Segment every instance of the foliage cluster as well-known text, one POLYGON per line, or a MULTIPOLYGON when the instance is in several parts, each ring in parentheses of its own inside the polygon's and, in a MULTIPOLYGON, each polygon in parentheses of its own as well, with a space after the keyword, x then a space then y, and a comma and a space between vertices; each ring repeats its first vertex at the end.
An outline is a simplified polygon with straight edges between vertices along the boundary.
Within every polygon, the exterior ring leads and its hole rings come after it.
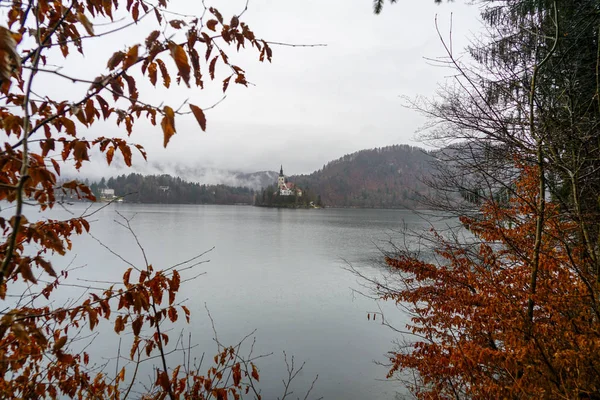
MULTIPOLYGON (((109 165, 117 154, 130 167, 134 151, 147 158, 144 148, 128 139, 141 119, 159 127, 165 148, 177 132, 175 121, 185 114, 195 118, 202 130, 206 130, 206 110, 186 101, 180 105, 157 103, 143 93, 150 87, 194 86, 194 98, 211 80, 220 79, 219 88, 226 92, 230 84, 248 85, 243 68, 234 63, 231 52, 255 51, 260 61, 271 60, 272 51, 267 41, 258 38, 241 18, 245 11, 225 17, 216 8, 201 5, 202 15, 186 15, 172 10, 166 0, 153 3, 145 0, 35 0, 27 1, 1 1, 3 21, 0 30, 0 128, 5 136, 0 149, 0 200, 11 204, 0 218, 2 237, 0 244, 0 300, 3 304, 0 314, 0 398, 127 398, 135 395, 158 399, 240 398, 247 394, 260 399, 256 385, 260 377, 251 357, 241 357, 238 346, 222 346, 204 375, 191 364, 188 351, 185 365, 168 367, 167 353, 180 351, 165 326, 191 314, 177 299, 177 292, 185 280, 181 272, 194 264, 193 260, 159 269, 146 260, 143 265, 129 265, 122 275, 86 288, 79 299, 62 306, 55 300, 65 285, 69 270, 52 264, 53 255, 65 255, 71 248, 73 235, 86 234, 93 227, 88 220, 93 210, 65 221, 29 218, 24 214, 54 207, 57 192, 75 192, 80 199, 95 200, 92 191, 82 182, 70 181, 59 184, 62 166, 72 164, 79 171, 92 157, 103 156, 109 165), (86 347, 95 335, 84 335, 85 330, 96 332, 101 324, 118 334, 131 336, 130 348, 119 353, 122 368, 110 373, 87 354, 86 347), (72 68, 79 54, 95 51, 92 42, 118 39, 127 42, 124 48, 115 48, 102 73, 96 76, 85 68, 72 68), (138 392, 138 366, 146 360, 156 365, 152 381, 143 394, 138 392), (107 126, 120 129, 127 135, 91 137, 88 128, 102 121, 107 126), (123 31, 151 26, 143 42, 135 42, 123 31), (50 90, 51 86, 64 89, 58 93, 50 90)), ((121 224, 132 232, 132 240, 138 240, 126 219, 121 224)))
POLYGON ((390 376, 403 380, 418 398, 532 398, 596 398, 600 396, 598 360, 600 356, 600 177, 600 97, 599 80, 600 18, 597 1, 543 0, 482 0, 481 11, 489 36, 468 48, 472 62, 458 57, 449 41, 438 31, 447 56, 439 62, 456 70, 452 83, 440 89, 438 100, 417 100, 413 105, 432 119, 424 138, 442 149, 434 153, 438 167, 430 182, 438 194, 426 204, 460 220, 458 227, 423 234, 390 251, 385 260, 389 277, 373 281, 375 292, 383 299, 396 302, 411 318, 404 331, 406 340, 390 353, 390 376))

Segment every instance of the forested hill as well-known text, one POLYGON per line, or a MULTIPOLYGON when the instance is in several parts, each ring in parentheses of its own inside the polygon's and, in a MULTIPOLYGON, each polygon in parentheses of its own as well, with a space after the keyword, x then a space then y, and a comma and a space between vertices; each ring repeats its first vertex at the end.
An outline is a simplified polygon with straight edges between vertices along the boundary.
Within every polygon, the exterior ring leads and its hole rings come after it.
POLYGON ((300 187, 319 194, 325 206, 350 207, 399 208, 410 208, 419 206, 418 200, 419 194, 428 194, 428 188, 422 183, 421 178, 430 172, 429 163, 432 157, 422 149, 406 145, 396 145, 386 147, 359 151, 342 157, 327 164, 321 169, 309 175, 293 176, 289 179, 300 187))
POLYGON ((133 174, 123 175, 105 180, 104 178, 98 183, 93 183, 90 187, 99 199, 100 189, 107 188, 114 189, 116 196, 125 196, 125 202, 142 203, 200 204, 253 204, 254 191, 244 187, 234 187, 223 185, 206 185, 185 181, 180 178, 167 175, 149 175, 133 174))

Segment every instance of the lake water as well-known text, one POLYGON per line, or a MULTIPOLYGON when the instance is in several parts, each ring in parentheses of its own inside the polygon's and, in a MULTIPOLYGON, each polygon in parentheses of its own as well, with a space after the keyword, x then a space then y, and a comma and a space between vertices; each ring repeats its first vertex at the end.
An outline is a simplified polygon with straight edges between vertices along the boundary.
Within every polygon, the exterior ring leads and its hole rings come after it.
MULTIPOLYGON (((186 272, 184 277, 203 272, 207 274, 183 285, 180 294, 193 314, 191 323, 176 326, 170 333, 174 341, 182 328, 198 346, 193 350, 199 359, 204 351, 209 360, 215 353, 214 337, 206 308, 211 311, 221 343, 232 344, 256 329, 255 354, 274 353, 257 362, 261 372, 261 386, 264 399, 277 398, 282 392, 282 379, 286 376, 283 352, 295 357, 296 364, 307 362, 294 384, 295 397, 303 398, 315 375, 319 377, 310 398, 343 399, 393 399, 405 390, 396 383, 385 380, 386 368, 376 365, 374 361, 385 361, 385 353, 393 348, 393 341, 398 335, 379 323, 367 320, 367 313, 379 310, 375 301, 356 294, 353 289, 361 289, 360 280, 345 269, 347 261, 367 274, 377 274, 378 268, 373 261, 381 258, 377 248, 405 224, 410 228, 418 228, 423 222, 411 211, 339 209, 307 210, 270 209, 243 206, 152 205, 112 204, 91 217, 93 236, 129 261, 143 267, 143 258, 130 233, 113 220, 119 219, 117 211, 129 218, 134 217, 131 224, 146 251, 150 264, 163 269, 214 247, 203 259, 211 261, 186 272)), ((83 279, 120 281, 126 265, 89 236, 75 239, 72 253, 55 261, 55 268, 84 266, 69 273, 69 281, 86 285, 83 279)), ((93 356, 108 358, 116 356, 115 334, 110 335, 111 327, 106 324, 106 333, 96 339, 90 350, 93 356)), ((74 204, 66 210, 57 207, 39 217, 68 218, 82 213, 86 204, 74 204)), ((382 302, 381 306, 393 323, 402 326, 404 317, 392 304, 382 302)), ((148 365, 142 380, 150 379, 151 369, 148 365)), ((69 296, 77 296, 77 288, 71 288, 69 296)))

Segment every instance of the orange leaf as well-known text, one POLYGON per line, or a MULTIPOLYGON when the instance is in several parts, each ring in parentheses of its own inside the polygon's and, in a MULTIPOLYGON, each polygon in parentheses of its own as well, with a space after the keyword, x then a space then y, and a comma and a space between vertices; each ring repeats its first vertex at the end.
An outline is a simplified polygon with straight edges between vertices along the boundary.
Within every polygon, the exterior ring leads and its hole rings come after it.
POLYGON ((59 350, 64 347, 67 341, 67 337, 65 336, 60 337, 55 343, 53 347, 54 352, 55 351, 59 350))
POLYGON ((156 63, 153 62, 149 65, 148 70, 148 74, 150 81, 153 86, 156 86, 157 78, 157 67, 156 63))
POLYGON ((139 45, 134 45, 136 46, 131 47, 127 53, 127 54, 123 63, 123 68, 124 70, 128 68, 137 62, 138 58, 138 51, 139 45))
POLYGON ((189 106, 195 117, 200 126, 203 131, 206 131, 206 118, 204 113, 201 108, 198 107, 192 104, 189 105, 189 106))
POLYGON ((107 164, 110 165, 114 156, 115 149, 114 146, 110 146, 112 147, 108 148, 107 153, 106 151, 107 164))
POLYGON ((172 42, 169 44, 171 55, 175 62, 179 72, 179 74, 189 88, 190 72, 191 70, 186 53, 182 47, 172 42))
POLYGON ((252 371, 251 376, 257 381, 259 381, 259 374, 257 369, 255 365, 253 363, 252 366, 252 371))
POLYGON ((174 113, 173 109, 169 106, 165 106, 163 112, 164 110, 164 116, 161 122, 161 126, 163 130, 164 136, 164 147, 166 148, 170 139, 176 132, 175 128, 174 113))
POLYGON ((156 61, 160 69, 162 77, 163 77, 163 83, 166 88, 169 88, 171 80, 165 65, 163 61, 161 59, 157 59, 156 61))

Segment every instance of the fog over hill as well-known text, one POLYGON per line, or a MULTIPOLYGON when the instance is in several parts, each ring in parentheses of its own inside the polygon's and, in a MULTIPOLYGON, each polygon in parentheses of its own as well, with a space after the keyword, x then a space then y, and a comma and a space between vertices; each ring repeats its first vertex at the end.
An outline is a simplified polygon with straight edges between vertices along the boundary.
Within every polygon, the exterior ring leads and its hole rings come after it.
MULTIPOLYGON (((430 190, 423 182, 432 172, 431 167, 432 155, 421 148, 407 145, 395 145, 385 147, 363 150, 345 155, 326 164, 321 168, 309 174, 286 176, 290 180, 303 189, 320 196, 325 206, 388 208, 407 208, 418 207, 421 196, 430 194, 430 190)), ((233 187, 244 187, 258 191, 270 185, 274 191, 279 171, 245 172, 185 165, 178 163, 148 163, 127 170, 147 176, 169 175, 187 182, 209 185, 225 185, 233 187)), ((119 172, 108 175, 86 176, 92 181, 98 181, 102 177, 106 178, 120 176, 124 170, 117 165, 113 167, 119 172)), ((282 163, 285 174, 285 160, 273 159, 277 166, 282 163)))

